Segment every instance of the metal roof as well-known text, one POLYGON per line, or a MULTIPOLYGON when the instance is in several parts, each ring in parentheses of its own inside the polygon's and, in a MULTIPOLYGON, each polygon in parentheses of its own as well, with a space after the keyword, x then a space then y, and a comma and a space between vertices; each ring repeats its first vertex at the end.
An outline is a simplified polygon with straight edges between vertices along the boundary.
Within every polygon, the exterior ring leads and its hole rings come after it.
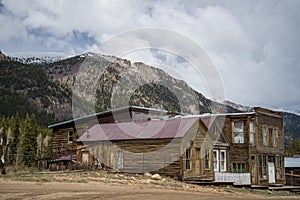
POLYGON ((296 157, 285 157, 285 167, 288 168, 300 168, 300 158, 296 157))
POLYGON ((252 115, 257 113, 255 112, 241 112, 237 113, 220 113, 216 114, 206 113, 198 115, 190 115, 182 116, 182 118, 187 117, 196 116, 201 118, 210 117, 226 116, 232 116, 247 115, 252 115))
POLYGON ((99 116, 100 115, 104 115, 113 112, 117 112, 125 110, 129 110, 130 108, 144 110, 155 112, 159 112, 168 113, 168 111, 159 109, 152 108, 148 108, 137 106, 128 106, 126 107, 125 107, 114 109, 109 110, 101 112, 95 113, 81 117, 76 118, 62 122, 54 124, 48 126, 48 128, 54 128, 54 127, 70 123, 77 121, 78 121, 90 118, 99 116))
POLYGON ((105 141, 127 140, 142 139, 157 139, 178 138, 183 137, 187 132, 199 119, 198 117, 191 117, 182 119, 181 118, 158 120, 152 120, 136 122, 108 123, 110 124, 99 124, 95 125, 83 134, 77 141, 80 142, 105 141))

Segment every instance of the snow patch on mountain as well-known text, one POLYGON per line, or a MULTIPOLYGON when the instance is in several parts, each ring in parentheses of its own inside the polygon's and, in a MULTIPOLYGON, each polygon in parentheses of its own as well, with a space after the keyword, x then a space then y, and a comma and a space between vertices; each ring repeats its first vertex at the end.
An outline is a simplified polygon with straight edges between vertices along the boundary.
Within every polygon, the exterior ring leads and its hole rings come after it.
POLYGON ((10 55, 14 61, 15 60, 21 62, 25 64, 39 64, 50 63, 61 60, 65 59, 71 56, 63 53, 55 52, 18 52, 10 55))

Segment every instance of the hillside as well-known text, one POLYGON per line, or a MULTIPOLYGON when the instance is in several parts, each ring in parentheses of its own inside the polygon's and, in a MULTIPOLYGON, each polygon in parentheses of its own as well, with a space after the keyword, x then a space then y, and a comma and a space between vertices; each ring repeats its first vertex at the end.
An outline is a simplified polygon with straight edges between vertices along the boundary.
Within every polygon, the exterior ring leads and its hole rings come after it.
MULTIPOLYGON (((30 63, 24 63, 17 59, 11 59, 1 53, 4 59, 0 59, 0 116, 9 116, 14 115, 17 111, 22 117, 27 112, 36 114, 38 119, 39 123, 45 126, 55 122, 70 119, 74 116, 80 116, 98 111, 130 105, 159 108, 162 106, 167 110, 178 111, 185 113, 196 114, 214 112, 217 107, 222 107, 224 112, 233 112, 240 111, 245 112, 251 108, 230 102, 226 102, 222 104, 212 101, 201 94, 201 93, 194 91, 185 81, 173 78, 162 70, 139 62, 133 64, 128 60, 115 57, 92 53, 88 53, 57 61, 30 63), (76 108, 73 114, 72 107, 72 101, 76 108), (72 90, 76 92, 72 94, 72 90)), ((286 144, 295 139, 300 137, 300 116, 285 112, 285 128, 286 136, 285 140, 286 144)))

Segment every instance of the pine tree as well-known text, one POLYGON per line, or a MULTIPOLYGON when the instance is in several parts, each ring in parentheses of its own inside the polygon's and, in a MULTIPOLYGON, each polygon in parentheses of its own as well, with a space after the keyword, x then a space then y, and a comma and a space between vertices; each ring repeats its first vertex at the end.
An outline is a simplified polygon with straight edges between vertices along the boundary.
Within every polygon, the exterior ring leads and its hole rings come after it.
POLYGON ((289 156, 293 156, 297 154, 300 154, 300 140, 294 140, 291 144, 287 152, 288 157, 289 156))
POLYGON ((38 127, 35 116, 32 114, 30 117, 27 113, 24 123, 23 138, 22 147, 23 161, 24 165, 30 167, 34 167, 35 159, 36 161, 37 151, 37 141, 38 131, 38 127))
POLYGON ((20 141, 20 118, 18 113, 17 112, 16 117, 13 118, 11 126, 12 126, 12 137, 9 148, 9 156, 8 160, 9 164, 14 165, 18 164, 17 162, 16 164, 17 157, 18 145, 20 141))

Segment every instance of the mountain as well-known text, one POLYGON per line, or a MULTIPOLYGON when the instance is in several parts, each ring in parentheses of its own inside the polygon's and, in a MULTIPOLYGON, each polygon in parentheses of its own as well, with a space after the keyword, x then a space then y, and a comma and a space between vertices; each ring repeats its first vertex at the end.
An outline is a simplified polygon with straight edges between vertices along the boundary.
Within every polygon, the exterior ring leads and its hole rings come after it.
POLYGON ((11 55, 11 56, 13 60, 21 62, 25 64, 42 64, 51 63, 57 61, 62 60, 68 57, 68 56, 62 53, 52 52, 21 52, 19 53, 15 53, 11 55))
MULTIPOLYGON (((7 116, 14 115, 17 111, 22 117, 26 112, 35 113, 38 117, 39 123, 45 126, 51 123, 82 116, 88 114, 109 109, 130 105, 159 108, 163 107, 164 109, 191 114, 218 112, 221 108, 223 112, 237 112, 239 111, 246 112, 252 109, 250 107, 244 106, 227 101, 223 103, 216 102, 209 99, 200 93, 193 90, 185 81, 173 78, 162 70, 139 62, 131 63, 131 61, 113 56, 103 55, 90 52, 84 54, 53 61, 31 63, 21 59, 10 59, 2 53, 0 55, 0 116, 7 116)), ((299 129, 300 117, 289 113, 285 113, 285 117, 286 145, 292 140, 299 137, 299 129)))

